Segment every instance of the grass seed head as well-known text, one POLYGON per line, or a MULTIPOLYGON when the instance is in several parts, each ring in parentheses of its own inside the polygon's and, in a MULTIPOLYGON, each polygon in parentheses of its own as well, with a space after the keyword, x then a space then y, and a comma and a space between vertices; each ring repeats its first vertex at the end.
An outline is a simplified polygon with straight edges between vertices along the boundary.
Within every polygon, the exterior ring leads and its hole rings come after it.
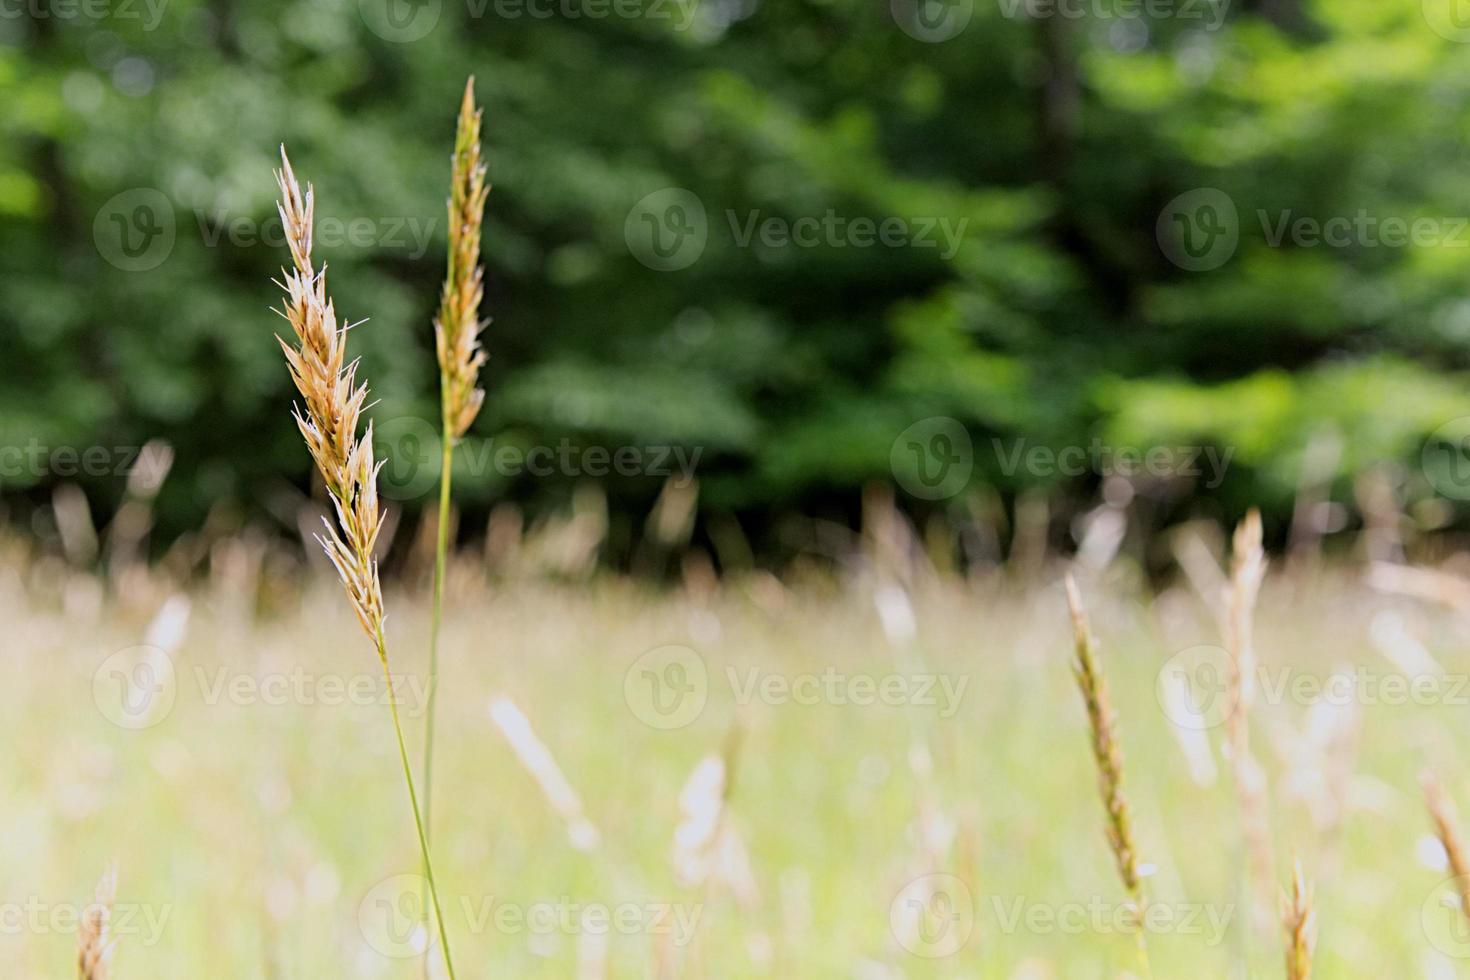
POLYGON ((373 553, 384 521, 376 487, 380 464, 374 460, 371 424, 361 440, 357 433, 369 389, 356 381, 357 362, 346 360, 348 325, 339 322, 326 290, 325 267, 317 271, 312 264, 314 197, 310 185, 303 191, 282 148, 282 167, 276 174, 282 197, 278 205, 293 265, 282 273, 286 298, 280 313, 292 327, 296 343, 278 338, 303 403, 294 408, 297 425, 332 497, 337 521, 326 520, 326 533, 317 537, 341 578, 365 632, 376 640, 381 637, 385 615, 376 559, 373 553))
POLYGON ((1226 642, 1233 665, 1232 681, 1235 688, 1235 711, 1230 715, 1232 725, 1243 724, 1254 697, 1255 661, 1253 642, 1253 623, 1255 607, 1266 569, 1261 518, 1258 510, 1252 508, 1237 527, 1233 535, 1231 573, 1226 608, 1226 642))
POLYGON ((116 882, 116 867, 109 867, 97 884, 93 902, 83 910, 78 933, 78 980, 107 980, 111 975, 111 963, 117 940, 110 934, 110 921, 115 898, 116 882))
POLYGON ((1252 508, 1233 533, 1231 574, 1226 600, 1225 640, 1230 663, 1230 712, 1226 719, 1225 752, 1231 766, 1251 878, 1256 887, 1252 913, 1258 926, 1269 927, 1271 915, 1269 896, 1275 872, 1266 775, 1250 746, 1250 713, 1255 698, 1256 664, 1253 637, 1255 609, 1267 562, 1263 546, 1263 530, 1259 511, 1252 508))
POLYGON ((1314 888, 1305 878, 1299 858, 1294 863, 1291 891, 1283 890, 1281 898, 1281 918, 1286 937, 1286 970, 1288 980, 1310 980, 1316 941, 1316 913, 1314 905, 1314 888))
POLYGON ((1127 892, 1141 908, 1143 899, 1139 865, 1133 831, 1131 809, 1122 787, 1123 769, 1123 752, 1117 736, 1116 718, 1108 696, 1107 684, 1098 660, 1096 642, 1092 635, 1075 581, 1068 575, 1065 583, 1074 632, 1076 658, 1072 668, 1087 712, 1094 759, 1098 772, 1100 790, 1107 815, 1106 835, 1127 892))
POLYGON ((1420 778, 1426 804, 1435 827, 1436 834, 1445 852, 1462 912, 1470 922, 1470 852, 1461 833, 1458 813, 1453 803, 1433 773, 1425 771, 1420 778))
POLYGON ((482 111, 475 107, 472 76, 467 82, 459 114, 452 170, 452 187, 448 205, 449 257, 440 308, 435 319, 436 345, 441 374, 443 419, 446 438, 455 442, 461 439, 481 410, 485 392, 478 386, 479 372, 487 358, 478 341, 484 325, 479 312, 483 294, 483 268, 480 264, 481 233, 485 206, 489 190, 481 154, 481 131, 482 111))

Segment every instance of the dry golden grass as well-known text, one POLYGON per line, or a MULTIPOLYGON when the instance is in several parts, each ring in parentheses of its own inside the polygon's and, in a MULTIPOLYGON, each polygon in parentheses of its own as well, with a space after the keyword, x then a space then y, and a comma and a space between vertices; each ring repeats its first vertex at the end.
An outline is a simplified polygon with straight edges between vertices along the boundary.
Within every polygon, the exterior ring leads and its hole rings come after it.
POLYGON ((1470 852, 1462 835, 1457 810, 1433 773, 1426 771, 1421 774, 1421 783, 1427 808, 1433 821, 1437 838, 1442 846, 1451 872, 1461 914, 1470 922, 1470 852))
POLYGON ((83 911, 77 938, 79 980, 110 980, 111 964, 117 940, 110 933, 109 926, 115 899, 116 883, 116 868, 109 867, 98 882, 92 902, 83 911))
POLYGON ((480 264, 481 231, 485 206, 490 188, 486 181, 486 168, 481 159, 481 112, 474 103, 474 77, 467 81, 458 117, 448 208, 449 258, 439 311, 434 321, 437 354, 441 375, 443 422, 446 439, 452 443, 464 435, 480 411, 486 393, 478 387, 479 372, 487 358, 477 339, 484 325, 479 316, 483 292, 483 269, 480 264))
POLYGON ((1118 738, 1115 712, 1109 698, 1107 684, 1097 657, 1096 641, 1091 632, 1075 581, 1069 576, 1064 580, 1074 633, 1076 659, 1073 670, 1087 712, 1091 741, 1101 794, 1107 816, 1106 835, 1126 891, 1142 912, 1144 900, 1130 804, 1123 790, 1123 752, 1118 738))
POLYGON ((474 104, 474 77, 466 81, 458 117, 448 205, 449 252, 440 308, 434 322, 437 355, 440 371, 442 440, 439 505, 436 513, 435 552, 429 644, 429 698, 426 712, 423 775, 425 830, 431 836, 440 636, 453 520, 451 512, 454 449, 480 411, 486 393, 478 385, 479 372, 487 358, 477 339, 484 325, 480 318, 484 274, 480 262, 481 227, 488 190, 480 143, 482 113, 474 104))
POLYGON ((1316 915, 1312 885, 1305 878, 1300 860, 1294 861, 1290 892, 1283 890, 1281 901, 1281 919, 1286 938, 1286 968, 1287 980, 1310 980, 1316 943, 1316 915))
MULTIPOLYGON (((1257 659, 1254 640, 1254 620, 1256 606, 1267 563, 1262 544, 1262 527, 1259 512, 1252 508, 1236 529, 1232 541, 1231 571, 1226 602, 1225 641, 1232 668, 1230 711, 1226 719, 1226 753, 1233 775, 1251 881, 1255 889, 1266 890, 1275 879, 1267 779, 1251 747, 1250 732, 1252 711, 1256 697, 1257 659)), ((1266 916, 1264 902, 1257 905, 1258 919, 1266 916)))
POLYGON ((306 408, 296 410, 296 421, 329 491, 337 516, 336 526, 324 518, 327 534, 317 537, 337 571, 361 625, 373 643, 381 665, 405 783, 420 844, 423 871, 432 905, 441 951, 450 980, 456 980, 444 916, 437 891, 424 818, 421 813, 399 712, 384 630, 385 610, 375 549, 384 523, 376 485, 381 464, 374 461, 372 424, 359 440, 357 428, 369 388, 356 382, 357 362, 346 359, 348 326, 339 323, 326 289, 325 270, 315 270, 312 263, 314 200, 310 184, 303 193, 282 146, 282 168, 276 174, 281 193, 279 208, 294 268, 282 271, 287 298, 281 314, 291 325, 298 345, 278 339, 306 408))
POLYGON ((371 422, 361 439, 358 435, 359 421, 370 389, 356 380, 357 362, 347 358, 348 325, 340 323, 326 289, 325 271, 315 271, 312 262, 314 199, 310 185, 303 193, 282 147, 282 168, 276 174, 282 197, 278 206, 294 266, 283 273, 286 298, 281 314, 292 327, 297 344, 278 338, 305 408, 296 410, 296 421, 332 499, 338 524, 325 521, 326 534, 318 538, 337 570, 365 632, 380 646, 385 615, 378 567, 374 552, 384 522, 377 492, 379 465, 374 459, 371 422))

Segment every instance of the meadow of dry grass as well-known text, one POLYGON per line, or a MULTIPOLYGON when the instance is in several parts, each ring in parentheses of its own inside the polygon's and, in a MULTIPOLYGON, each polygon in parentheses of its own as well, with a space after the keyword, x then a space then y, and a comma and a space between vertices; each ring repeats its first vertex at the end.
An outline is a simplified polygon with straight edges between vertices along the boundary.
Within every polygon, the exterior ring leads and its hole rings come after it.
MULTIPOLYGON (((612 577, 559 585, 533 579, 491 582, 466 566, 451 577, 442 647, 435 852, 457 966, 463 977, 1122 977, 1138 971, 1129 904, 1108 849, 1086 724, 1070 672, 1071 636, 1058 568, 1024 584, 1011 577, 878 583, 868 572, 782 585, 764 575, 658 590, 612 577), (492 699, 510 699, 566 778, 549 796, 508 738, 516 712, 490 714, 492 699), (722 751, 732 757, 728 801, 715 763, 722 751), (564 820, 569 788, 589 828, 564 820)), ((77 918, 110 861, 118 863, 115 977, 417 977, 423 972, 417 851, 375 655, 332 581, 297 590, 231 573, 229 561, 183 602, 142 572, 124 589, 7 552, 0 574, 7 670, 0 730, 9 749, 0 832, 0 954, 10 976, 60 976, 74 960, 77 918)), ((1464 750, 1470 623, 1452 608, 1374 591, 1348 568, 1267 577, 1255 632, 1261 679, 1251 717, 1256 755, 1266 771, 1277 885, 1288 884, 1294 854, 1315 883, 1316 977, 1456 976, 1470 944, 1417 782, 1423 768, 1437 771, 1449 796, 1470 807, 1470 754, 1464 750)), ((1118 720, 1148 909, 1147 944, 1155 977, 1284 976, 1284 946, 1275 893, 1247 888, 1239 813, 1221 747, 1226 714, 1213 699, 1221 631, 1208 602, 1181 586, 1150 597, 1118 573, 1081 578, 1118 720)), ((388 595, 388 630, 410 742, 421 741, 427 605, 417 589, 388 595)))

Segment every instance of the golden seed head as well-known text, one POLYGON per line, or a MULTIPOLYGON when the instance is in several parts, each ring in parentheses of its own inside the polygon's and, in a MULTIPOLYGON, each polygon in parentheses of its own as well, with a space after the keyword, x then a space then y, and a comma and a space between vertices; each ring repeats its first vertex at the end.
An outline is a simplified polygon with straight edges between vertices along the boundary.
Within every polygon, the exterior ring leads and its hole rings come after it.
POLYGON ((292 259, 292 269, 282 271, 285 300, 281 313, 291 326, 297 343, 279 339, 293 380, 304 401, 294 409, 297 425, 331 496, 338 522, 325 521, 327 534, 317 537, 341 578, 365 631, 376 640, 381 636, 385 615, 377 566, 373 553, 383 524, 376 483, 380 465, 374 459, 371 424, 361 440, 357 433, 369 392, 366 384, 357 384, 357 362, 346 360, 348 325, 339 323, 326 289, 325 268, 317 271, 312 264, 313 193, 310 185, 302 191, 283 148, 281 169, 276 174, 282 197, 278 205, 292 259))
POLYGON ((1294 861, 1292 882, 1290 891, 1283 890, 1281 897, 1281 918, 1286 937, 1286 963, 1288 980, 1310 980, 1316 941, 1316 913, 1314 905, 1314 890, 1304 875, 1300 859, 1294 861))
POLYGON ((480 264, 481 234, 485 205, 489 190, 481 154, 481 111, 474 106, 473 76, 467 82, 459 114, 452 170, 452 187, 448 205, 448 267, 439 311, 434 320, 437 352, 441 373, 443 416, 446 439, 459 441, 478 415, 484 400, 484 391, 478 387, 479 373, 487 358, 478 340, 484 325, 479 313, 483 295, 483 268, 480 264))
POLYGON ((110 921, 115 897, 116 881, 116 867, 109 867, 97 884, 93 902, 84 909, 78 931, 78 980, 108 980, 111 974, 111 962, 117 939, 110 934, 110 921))
POLYGON ((1100 790, 1107 816, 1106 835, 1122 880, 1129 895, 1142 906, 1142 889, 1131 817, 1131 808, 1122 789, 1123 754, 1117 734, 1116 718, 1109 700, 1106 681, 1097 658, 1096 642, 1091 633, 1076 582, 1068 574, 1065 584, 1074 631, 1076 657, 1073 670, 1087 712, 1094 759, 1098 772, 1100 790))
POLYGON ((1458 814, 1452 801, 1433 774, 1427 770, 1421 774, 1420 779, 1427 807, 1435 827, 1436 834, 1445 852, 1462 912, 1470 921, 1470 852, 1461 833, 1458 814))

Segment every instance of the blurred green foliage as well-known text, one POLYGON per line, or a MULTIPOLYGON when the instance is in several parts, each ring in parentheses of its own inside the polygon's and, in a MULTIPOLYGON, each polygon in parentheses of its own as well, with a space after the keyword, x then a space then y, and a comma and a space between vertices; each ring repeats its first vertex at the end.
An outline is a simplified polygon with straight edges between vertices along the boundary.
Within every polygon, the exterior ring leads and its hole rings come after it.
MULTIPOLYGON (((978 0, 895 2, 715 0, 255 0, 23 0, 0 15, 0 319, 0 446, 132 446, 158 436, 179 450, 163 511, 167 529, 191 527, 222 501, 264 513, 286 484, 305 486, 310 467, 287 413, 291 388, 271 336, 280 248, 271 174, 281 142, 318 193, 318 219, 344 223, 318 245, 341 313, 370 320, 355 335, 381 420, 437 419, 431 323, 445 251, 444 204, 456 98, 467 74, 477 76, 493 190, 487 227, 489 400, 473 444, 700 447, 701 508, 742 515, 751 528, 784 511, 848 511, 862 482, 890 478, 894 439, 917 420, 957 418, 973 437, 974 471, 965 489, 1043 484, 1089 494, 1097 480, 1006 470, 994 439, 1062 447, 1100 439, 1136 448, 1194 442, 1233 448, 1235 462, 1218 490, 1178 480, 1166 490, 1174 512, 1239 510, 1249 499, 1287 510, 1305 445, 1327 425, 1345 439, 1341 475, 1383 458, 1402 461, 1406 494, 1429 492, 1417 461, 1426 435, 1465 409, 1470 190, 1470 45, 1421 0, 1276 0, 1270 3, 978 0), (1192 271, 1169 259, 1196 212, 1171 225, 1170 201, 1197 188, 1218 188, 1233 208, 1238 243, 1216 267, 1192 271), (703 253, 685 267, 662 271, 641 260, 632 238, 689 213, 639 214, 639 202, 670 187, 691 190, 705 212, 703 253), (856 231, 821 232, 812 248, 744 234, 772 216, 787 223, 830 215, 932 231, 937 246, 858 244, 856 231), (1430 219, 1438 234, 1401 246, 1357 227, 1335 244, 1279 228, 1364 214, 1376 221, 1430 219), (941 228, 964 230, 949 249, 941 228)), ((542 506, 560 501, 580 477, 475 472, 456 483, 471 510, 506 497, 542 506)), ((660 488, 655 476, 607 477, 614 508, 641 515, 660 488)), ((7 470, 0 492, 37 501, 55 473, 7 470)), ((119 481, 100 475, 87 489, 104 508, 120 494, 119 481)), ((965 493, 913 506, 964 509, 965 493)))

